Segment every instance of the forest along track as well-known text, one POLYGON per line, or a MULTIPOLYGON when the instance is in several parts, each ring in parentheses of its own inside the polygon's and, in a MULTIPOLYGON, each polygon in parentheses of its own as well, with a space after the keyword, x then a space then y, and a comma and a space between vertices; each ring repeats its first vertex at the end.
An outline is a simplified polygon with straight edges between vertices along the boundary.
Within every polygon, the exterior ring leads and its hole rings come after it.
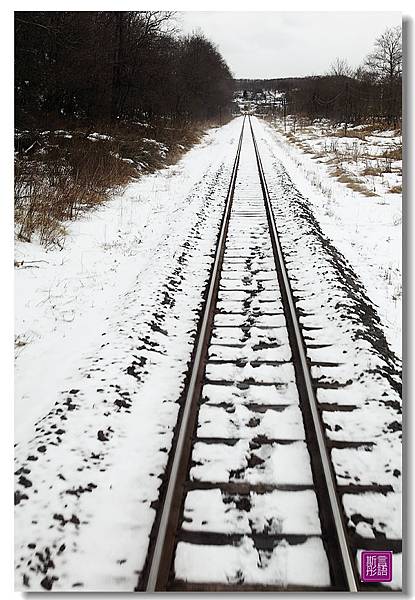
POLYGON ((161 590, 332 590, 356 591, 358 587, 354 553, 350 545, 323 428, 312 385, 309 366, 276 228, 261 161, 249 116, 243 124, 231 179, 204 311, 182 413, 175 439, 172 460, 144 575, 139 587, 148 591, 161 590))

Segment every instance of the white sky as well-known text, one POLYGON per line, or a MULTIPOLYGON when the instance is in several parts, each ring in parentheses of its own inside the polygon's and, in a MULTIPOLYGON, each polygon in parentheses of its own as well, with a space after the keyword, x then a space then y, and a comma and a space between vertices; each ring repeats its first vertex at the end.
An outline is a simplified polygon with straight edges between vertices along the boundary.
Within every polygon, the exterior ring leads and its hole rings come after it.
POLYGON ((216 43, 236 78, 267 78, 324 74, 336 57, 346 58, 351 66, 356 67, 371 50, 375 39, 388 27, 401 24, 401 13, 394 12, 230 12, 184 12, 177 15, 178 25, 186 34, 200 28, 210 40, 216 43))

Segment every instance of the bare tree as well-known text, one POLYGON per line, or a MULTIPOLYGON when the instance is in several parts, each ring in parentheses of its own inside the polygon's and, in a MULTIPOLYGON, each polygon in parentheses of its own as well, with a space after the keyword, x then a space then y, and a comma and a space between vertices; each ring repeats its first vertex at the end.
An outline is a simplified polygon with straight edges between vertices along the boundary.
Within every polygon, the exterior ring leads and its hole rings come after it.
POLYGON ((330 69, 328 74, 332 76, 343 77, 351 77, 353 72, 351 68, 346 59, 338 57, 330 64, 330 69))
POLYGON ((391 82, 399 78, 402 73, 402 40, 401 27, 398 26, 393 28, 388 28, 376 41, 374 51, 366 58, 366 68, 373 73, 378 80, 391 82))

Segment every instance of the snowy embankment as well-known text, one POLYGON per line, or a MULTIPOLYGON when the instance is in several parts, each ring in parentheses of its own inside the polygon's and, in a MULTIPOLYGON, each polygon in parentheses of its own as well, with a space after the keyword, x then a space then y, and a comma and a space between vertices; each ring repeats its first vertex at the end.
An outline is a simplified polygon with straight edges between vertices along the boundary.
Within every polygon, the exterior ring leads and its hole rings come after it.
POLYGON ((33 425, 54 403, 56 394, 78 365, 81 356, 95 347, 101 336, 101 329, 109 313, 117 308, 119 300, 141 274, 147 276, 157 264, 156 252, 167 244, 174 243, 171 230, 185 228, 187 219, 192 219, 186 197, 203 176, 209 164, 213 167, 223 161, 239 125, 233 125, 224 130, 214 130, 176 165, 143 177, 139 181, 128 186, 124 192, 99 209, 74 222, 64 224, 68 232, 63 249, 47 249, 36 243, 16 242, 15 255, 15 302, 16 406, 15 411, 16 443, 31 434, 33 425))
POLYGON ((270 133, 276 155, 282 162, 300 192, 311 201, 313 212, 323 231, 349 262, 362 281, 381 319, 388 342, 395 353, 401 357, 402 312, 402 197, 400 192, 402 183, 401 137, 394 131, 377 132, 373 131, 366 132, 360 127, 349 129, 347 137, 343 137, 341 129, 330 127, 328 123, 319 123, 293 132, 292 124, 288 126, 288 133, 286 137, 281 122, 266 126, 270 133))
POLYGON ((311 373, 330 451, 333 468, 353 547, 356 553, 356 568, 360 567, 360 551, 374 549, 393 550, 393 579, 389 585, 394 589, 402 588, 402 528, 401 523, 402 501, 402 435, 401 362, 388 344, 383 326, 370 295, 371 290, 365 288, 364 279, 324 231, 318 220, 314 205, 307 196, 299 191, 297 171, 290 177, 285 166, 281 147, 275 143, 275 132, 256 120, 255 128, 277 226, 311 366, 311 373))
POLYGON ((177 164, 127 187, 125 193, 71 226, 63 251, 47 251, 33 244, 18 243, 16 258, 21 263, 16 272, 16 332, 17 336, 16 385, 16 588, 25 589, 132 591, 136 585, 145 559, 162 476, 165 468, 199 316, 241 126, 240 118, 210 133, 177 164))

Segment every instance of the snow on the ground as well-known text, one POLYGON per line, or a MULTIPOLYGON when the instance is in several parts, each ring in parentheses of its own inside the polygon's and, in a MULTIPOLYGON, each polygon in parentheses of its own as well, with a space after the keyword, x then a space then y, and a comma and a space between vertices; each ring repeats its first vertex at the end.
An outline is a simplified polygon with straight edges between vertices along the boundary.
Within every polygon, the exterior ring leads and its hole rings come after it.
MULTIPOLYGON (((362 284, 365 280, 358 269, 353 269, 335 242, 331 242, 317 211, 306 195, 300 192, 301 176, 298 169, 289 174, 286 166, 289 162, 276 140, 276 132, 256 119, 254 125, 277 227, 304 338, 312 375, 326 436, 330 443, 332 461, 337 484, 345 493, 342 500, 349 530, 355 537, 356 549, 367 549, 374 538, 383 549, 394 549, 397 566, 401 546, 402 434, 401 363, 388 342, 369 289, 362 284), (348 492, 357 494, 358 502, 349 501, 348 492), (385 497, 389 511, 385 510, 385 497)), ((401 576, 398 566, 390 587, 401 588, 401 576)))
POLYGON ((160 486, 167 459, 193 343, 242 121, 237 119, 220 129, 212 132, 176 165, 128 186, 124 194, 109 202, 107 206, 71 225, 63 251, 47 251, 32 244, 17 244, 17 259, 21 264, 16 273, 16 332, 20 341, 16 363, 16 513, 15 530, 16 588, 25 589, 132 591, 137 583, 145 559, 160 486))
MULTIPOLYGON (((172 231, 184 228, 191 201, 187 197, 197 182, 202 178, 208 165, 217 166, 224 160, 238 133, 239 122, 224 129, 208 133, 203 141, 174 166, 144 177, 128 186, 125 191, 95 212, 89 213, 77 221, 66 224, 68 232, 63 249, 47 250, 37 243, 16 242, 15 261, 22 264, 15 271, 16 405, 15 406, 16 442, 31 434, 33 425, 55 401, 55 397, 77 366, 82 355, 95 347, 102 333, 101 329, 109 313, 117 308, 118 301, 133 284, 140 273, 147 276, 157 264, 157 251, 164 247, 172 231)), ((174 252, 178 250, 174 245, 170 251, 174 252)))
POLYGON ((321 539, 328 532, 322 531, 316 491, 313 487, 313 476, 299 396, 290 392, 295 385, 295 376, 276 268, 250 128, 246 126, 242 146, 218 291, 218 305, 223 311, 215 315, 197 423, 196 437, 192 452, 184 505, 184 513, 175 560, 175 579, 179 581, 250 584, 267 583, 285 587, 299 583, 305 586, 328 583, 328 558, 321 539), (293 572, 293 567, 309 560, 319 569, 318 574, 307 568, 301 574, 293 572), (269 407, 267 388, 272 390, 275 403, 269 407), (258 405, 249 404, 255 389, 258 405), (204 552, 209 562, 209 569, 204 568, 204 552), (264 350, 268 353, 264 364, 264 350), (193 550, 187 545, 193 543, 193 550))
POLYGON ((208 582, 226 581, 230 584, 245 583, 276 585, 283 587, 289 583, 295 585, 330 586, 330 575, 324 547, 320 537, 309 537, 303 543, 296 546, 284 542, 276 546, 271 550, 258 550, 255 546, 254 541, 246 536, 236 545, 211 546, 196 545, 183 542, 179 542, 176 553, 175 566, 176 570, 184 580, 208 582), (302 559, 300 565, 298 559, 300 552, 302 559), (204 565, 203 571, 199 565, 204 565))
POLYGON ((207 531, 232 534, 238 533, 251 534, 253 530, 257 532, 268 532, 272 534, 282 534, 317 535, 321 534, 321 529, 316 496, 314 490, 302 490, 294 493, 290 491, 274 490, 268 493, 251 493, 247 501, 250 505, 248 510, 240 510, 240 497, 226 497, 219 488, 208 490, 192 490, 187 494, 184 509, 183 530, 203 532, 207 531))
MULTIPOLYGON (((211 133, 178 164, 134 183, 105 207, 71 225, 63 251, 47 251, 34 244, 17 244, 16 297, 16 588, 28 590, 132 591, 143 568, 192 348, 242 121, 238 119, 211 133)), ((390 343, 399 347, 396 308, 387 297, 389 288, 379 273, 379 254, 366 262, 372 252, 386 253, 397 244, 398 233, 387 242, 379 231, 390 231, 395 199, 379 204, 378 197, 364 197, 330 178, 324 168, 292 146, 270 127, 254 121, 283 248, 307 343, 327 437, 334 443, 333 456, 338 485, 388 484, 391 492, 343 497, 349 527, 363 538, 400 535, 400 435, 399 362, 387 346, 371 301, 376 303, 390 343), (327 214, 328 193, 320 193, 321 182, 330 186, 333 215, 327 214), (343 441, 365 442, 367 447, 341 447, 343 441)), ((283 384, 245 389, 242 400, 236 384, 223 391, 214 381, 228 374, 213 361, 224 356, 220 341, 242 338, 241 323, 235 315, 224 329, 222 316, 216 317, 203 396, 206 402, 199 415, 199 441, 194 445, 191 477, 203 481, 229 481, 230 472, 241 472, 247 484, 312 484, 312 472, 297 404, 298 398, 291 365, 280 365, 283 384), (262 471, 249 463, 249 436, 271 434, 280 438, 290 436, 296 440, 286 445, 272 439, 261 447, 262 471), (284 409, 277 416, 267 410, 248 434, 245 402, 277 403, 284 409), (203 435, 234 435, 237 422, 239 440, 233 445, 203 442, 203 435), (232 421, 213 405, 226 400, 236 403, 232 421)), ((182 579, 273 584, 328 585, 330 581, 325 550, 318 533, 314 500, 302 493, 295 498, 311 535, 299 549, 305 563, 298 569, 298 552, 284 542, 260 556, 242 521, 240 539, 234 546, 205 546, 179 542, 174 566, 182 579)), ((227 514, 216 496, 202 513, 195 492, 188 496, 185 508, 198 523, 228 529, 235 520, 236 508, 228 506, 227 514)), ((276 491, 279 523, 288 531, 295 529, 288 495, 276 491)), ((244 298, 224 276, 218 307, 233 307, 244 298)), ((270 496, 253 498, 251 516, 259 527, 270 510, 270 496)), ((249 350, 243 365, 231 366, 228 375, 238 382, 253 376, 249 350)), ((278 305, 275 313, 258 317, 277 332, 285 332, 278 305)), ((275 300, 275 291, 265 280, 256 300, 275 300)), ((270 371, 264 365, 256 366, 255 377, 269 384, 270 371)), ((287 348, 274 360, 290 360, 287 348)), ((253 327, 253 340, 265 334, 253 327)))
POLYGON ((336 128, 323 121, 307 127, 294 129, 292 121, 288 124, 286 137, 281 121, 276 120, 270 127, 274 149, 298 188, 310 200, 315 215, 325 233, 348 260, 363 281, 369 296, 377 307, 389 342, 395 352, 401 357, 402 315, 402 199, 400 191, 402 184, 401 136, 396 131, 364 131, 362 127, 350 128, 345 138, 342 127, 336 128))

